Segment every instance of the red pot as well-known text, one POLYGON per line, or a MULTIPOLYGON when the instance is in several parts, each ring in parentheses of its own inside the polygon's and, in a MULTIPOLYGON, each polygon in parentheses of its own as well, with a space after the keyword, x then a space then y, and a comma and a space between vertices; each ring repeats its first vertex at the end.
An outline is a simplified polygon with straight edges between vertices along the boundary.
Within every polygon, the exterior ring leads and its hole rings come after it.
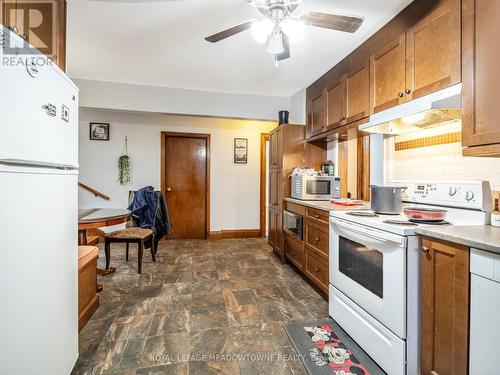
POLYGON ((445 220, 447 211, 440 209, 423 208, 411 207, 407 207, 409 208, 404 208, 403 212, 409 220, 427 222, 437 222, 445 220))

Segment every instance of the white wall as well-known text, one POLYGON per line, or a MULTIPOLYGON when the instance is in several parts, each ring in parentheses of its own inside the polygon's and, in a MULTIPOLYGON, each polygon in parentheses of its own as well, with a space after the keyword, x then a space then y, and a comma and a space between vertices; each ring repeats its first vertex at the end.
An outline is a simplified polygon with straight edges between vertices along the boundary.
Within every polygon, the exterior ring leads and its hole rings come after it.
POLYGON ((290 98, 284 97, 263 96, 222 93, 139 85, 121 83, 74 79, 75 84, 80 88, 80 106, 82 107, 131 111, 219 117, 277 121, 279 110, 289 110, 290 104, 290 98))
POLYGON ((302 89, 290 97, 290 117, 289 122, 292 124, 305 125, 307 121, 306 106, 306 89, 302 89))
POLYGON ((466 157, 462 156, 462 147, 461 142, 398 151, 394 151, 394 141, 403 141, 459 131, 462 126, 458 123, 421 131, 396 138, 387 138, 386 143, 386 159, 388 163, 388 174, 387 179, 402 180, 458 181, 479 180, 489 181, 493 191, 500 191, 500 159, 494 158, 466 157))
POLYGON ((111 197, 109 202, 97 199, 89 193, 80 189, 79 196, 80 208, 103 207, 125 207, 127 203, 128 191, 149 185, 160 188, 160 131, 190 132, 207 133, 211 135, 211 230, 256 229, 260 227, 260 133, 268 133, 277 123, 265 122, 138 113, 91 109, 80 109, 80 140, 79 144, 80 174, 80 181, 111 197), (132 182, 129 186, 121 187, 117 181, 117 160, 122 151, 124 139, 127 134, 129 141, 129 153, 132 163, 132 182), (233 163, 233 143, 235 137, 249 138, 249 157, 247 165, 237 165, 233 163), (89 125, 91 121, 110 123, 111 140, 107 142, 89 140, 89 125))

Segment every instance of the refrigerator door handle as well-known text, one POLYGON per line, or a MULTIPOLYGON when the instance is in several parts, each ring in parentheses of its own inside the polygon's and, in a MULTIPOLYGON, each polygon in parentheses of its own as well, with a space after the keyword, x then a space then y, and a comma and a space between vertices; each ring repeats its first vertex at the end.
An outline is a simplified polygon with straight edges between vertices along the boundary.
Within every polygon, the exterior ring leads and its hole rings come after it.
POLYGON ((11 166, 22 167, 27 167, 42 168, 62 170, 70 171, 73 170, 78 170, 78 167, 70 165, 54 163, 39 161, 26 160, 20 159, 0 159, 0 164, 11 166))

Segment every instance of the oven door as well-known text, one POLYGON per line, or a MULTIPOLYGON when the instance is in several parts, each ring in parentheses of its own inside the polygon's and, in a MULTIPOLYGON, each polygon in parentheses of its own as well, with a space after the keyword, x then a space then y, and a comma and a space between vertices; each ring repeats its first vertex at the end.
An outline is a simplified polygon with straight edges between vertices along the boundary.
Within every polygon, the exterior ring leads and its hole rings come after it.
POLYGON ((391 233, 360 225, 337 218, 330 218, 330 283, 402 339, 406 338, 406 238, 391 233))
POLYGON ((283 211, 283 230, 287 233, 301 241, 302 241, 303 237, 303 216, 287 211, 283 211))

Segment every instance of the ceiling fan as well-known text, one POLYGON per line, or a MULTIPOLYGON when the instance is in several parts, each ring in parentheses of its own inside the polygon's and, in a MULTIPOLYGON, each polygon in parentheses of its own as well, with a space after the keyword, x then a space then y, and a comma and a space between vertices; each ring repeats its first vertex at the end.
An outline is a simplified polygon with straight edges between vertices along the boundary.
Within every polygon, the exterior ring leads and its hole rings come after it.
POLYGON ((356 32, 363 22, 363 18, 359 17, 315 12, 309 12, 305 14, 297 16, 293 14, 302 0, 244 0, 265 16, 265 18, 258 20, 251 20, 232 27, 205 38, 208 42, 215 43, 244 31, 250 29, 255 40, 261 44, 266 44, 266 51, 275 55, 276 64, 277 62, 290 58, 290 43, 299 42, 303 36, 305 25, 352 33, 356 32))

